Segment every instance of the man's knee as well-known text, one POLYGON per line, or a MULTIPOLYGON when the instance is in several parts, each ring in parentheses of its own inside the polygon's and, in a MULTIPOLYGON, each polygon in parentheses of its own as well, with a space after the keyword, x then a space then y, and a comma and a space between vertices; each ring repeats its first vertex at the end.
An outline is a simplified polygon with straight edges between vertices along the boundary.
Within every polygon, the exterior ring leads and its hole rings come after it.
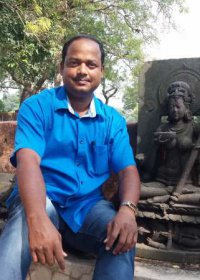
POLYGON ((105 200, 101 200, 91 209, 87 216, 82 228, 81 228, 80 232, 86 233, 95 236, 99 241, 103 241, 105 239, 107 232, 107 226, 109 222, 113 219, 116 214, 116 212, 111 202, 105 200))

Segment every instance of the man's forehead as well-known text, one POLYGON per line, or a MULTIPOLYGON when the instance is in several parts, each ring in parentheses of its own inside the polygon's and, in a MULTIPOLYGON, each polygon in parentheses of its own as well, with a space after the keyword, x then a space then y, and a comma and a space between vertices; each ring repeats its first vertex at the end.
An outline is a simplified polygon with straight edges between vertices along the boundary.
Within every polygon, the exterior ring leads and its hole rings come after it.
POLYGON ((99 46, 98 43, 90 39, 84 38, 81 38, 77 39, 70 44, 68 48, 67 55, 70 53, 74 52, 85 51, 85 53, 90 52, 95 54, 99 54, 101 57, 101 51, 99 46))

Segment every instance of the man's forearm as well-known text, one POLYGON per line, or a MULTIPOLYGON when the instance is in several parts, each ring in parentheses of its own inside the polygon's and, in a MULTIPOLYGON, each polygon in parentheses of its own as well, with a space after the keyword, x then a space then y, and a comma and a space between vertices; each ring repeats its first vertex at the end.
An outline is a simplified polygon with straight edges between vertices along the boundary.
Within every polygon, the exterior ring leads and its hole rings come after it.
MULTIPOLYGON (((105 240, 106 249, 109 250, 114 244, 117 240, 117 243, 113 250, 113 254, 117 254, 126 252, 132 248, 136 244, 137 238, 137 225, 135 216, 136 212, 129 207, 125 206, 126 205, 121 205, 115 217, 108 223, 107 230, 107 236, 105 240)), ((119 194, 120 202, 130 201, 136 205, 139 199, 140 193, 140 181, 137 169, 133 166, 130 166, 119 172, 119 194)))
POLYGON ((17 176, 20 195, 22 202, 24 206, 27 218, 43 214, 45 214, 46 210, 46 193, 44 181, 40 169, 39 164, 40 166, 40 160, 36 153, 28 149, 21 149, 17 154, 17 176))
POLYGON ((46 192, 45 185, 42 174, 40 168, 40 158, 36 153, 29 149, 21 149, 17 154, 17 174, 20 196, 25 209, 29 235, 29 243, 31 255, 34 262, 39 262, 43 264, 47 263, 50 265, 54 264, 55 260, 57 261, 61 269, 65 269, 64 258, 65 254, 62 248, 61 236, 58 231, 49 218, 46 211, 46 192))
POLYGON ((119 172, 119 194, 120 202, 126 201, 130 201, 134 203, 135 204, 137 204, 140 196, 140 180, 138 172, 136 167, 134 166, 130 166, 119 172))

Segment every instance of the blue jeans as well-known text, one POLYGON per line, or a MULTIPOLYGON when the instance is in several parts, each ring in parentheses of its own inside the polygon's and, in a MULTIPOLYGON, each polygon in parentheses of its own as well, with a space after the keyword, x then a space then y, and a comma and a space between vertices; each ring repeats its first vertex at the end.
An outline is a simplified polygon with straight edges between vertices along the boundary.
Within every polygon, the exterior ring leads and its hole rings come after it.
MULTIPOLYGON (((112 251, 106 251, 103 241, 106 236, 106 228, 109 221, 115 216, 116 212, 111 202, 104 200, 99 201, 91 210, 88 214, 84 223, 78 233, 74 234, 58 215, 54 206, 51 201, 47 198, 46 206, 46 210, 51 220, 61 233, 64 243, 71 248, 90 253, 95 254, 97 258, 93 278, 93 280, 125 280, 133 280, 134 270, 134 249, 122 254, 116 256, 112 254, 112 251)), ((18 195, 14 200, 10 207, 8 220, 4 229, 0 237, 0 280, 25 280, 31 261, 28 238, 28 232, 24 210, 18 195)))

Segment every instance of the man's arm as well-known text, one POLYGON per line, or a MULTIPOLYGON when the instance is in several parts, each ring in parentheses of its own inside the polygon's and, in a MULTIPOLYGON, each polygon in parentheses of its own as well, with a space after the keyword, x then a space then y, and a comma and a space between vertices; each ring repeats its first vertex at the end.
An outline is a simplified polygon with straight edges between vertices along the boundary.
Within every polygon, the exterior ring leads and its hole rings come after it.
MULTIPOLYGON (((130 249, 136 244, 137 240, 137 225, 134 212, 126 206, 120 206, 118 212, 112 221, 108 224, 107 231, 107 236, 105 242, 107 251, 112 247, 116 240, 117 243, 113 250, 113 254, 117 254, 128 251, 130 249)), ((119 172, 119 190, 120 202, 126 201, 130 201, 137 205, 139 199, 140 193, 140 181, 138 172, 136 166, 130 166, 119 172)))
POLYGON ((42 174, 40 168, 40 157, 33 150, 22 148, 17 153, 17 174, 20 196, 25 210, 28 228, 29 236, 29 242, 32 258, 34 262, 39 262, 43 264, 48 263, 46 264, 53 265, 55 261, 57 261, 61 269, 65 269, 64 256, 65 254, 62 249, 61 238, 60 234, 52 223, 48 216, 46 212, 46 192, 45 185, 42 174))

